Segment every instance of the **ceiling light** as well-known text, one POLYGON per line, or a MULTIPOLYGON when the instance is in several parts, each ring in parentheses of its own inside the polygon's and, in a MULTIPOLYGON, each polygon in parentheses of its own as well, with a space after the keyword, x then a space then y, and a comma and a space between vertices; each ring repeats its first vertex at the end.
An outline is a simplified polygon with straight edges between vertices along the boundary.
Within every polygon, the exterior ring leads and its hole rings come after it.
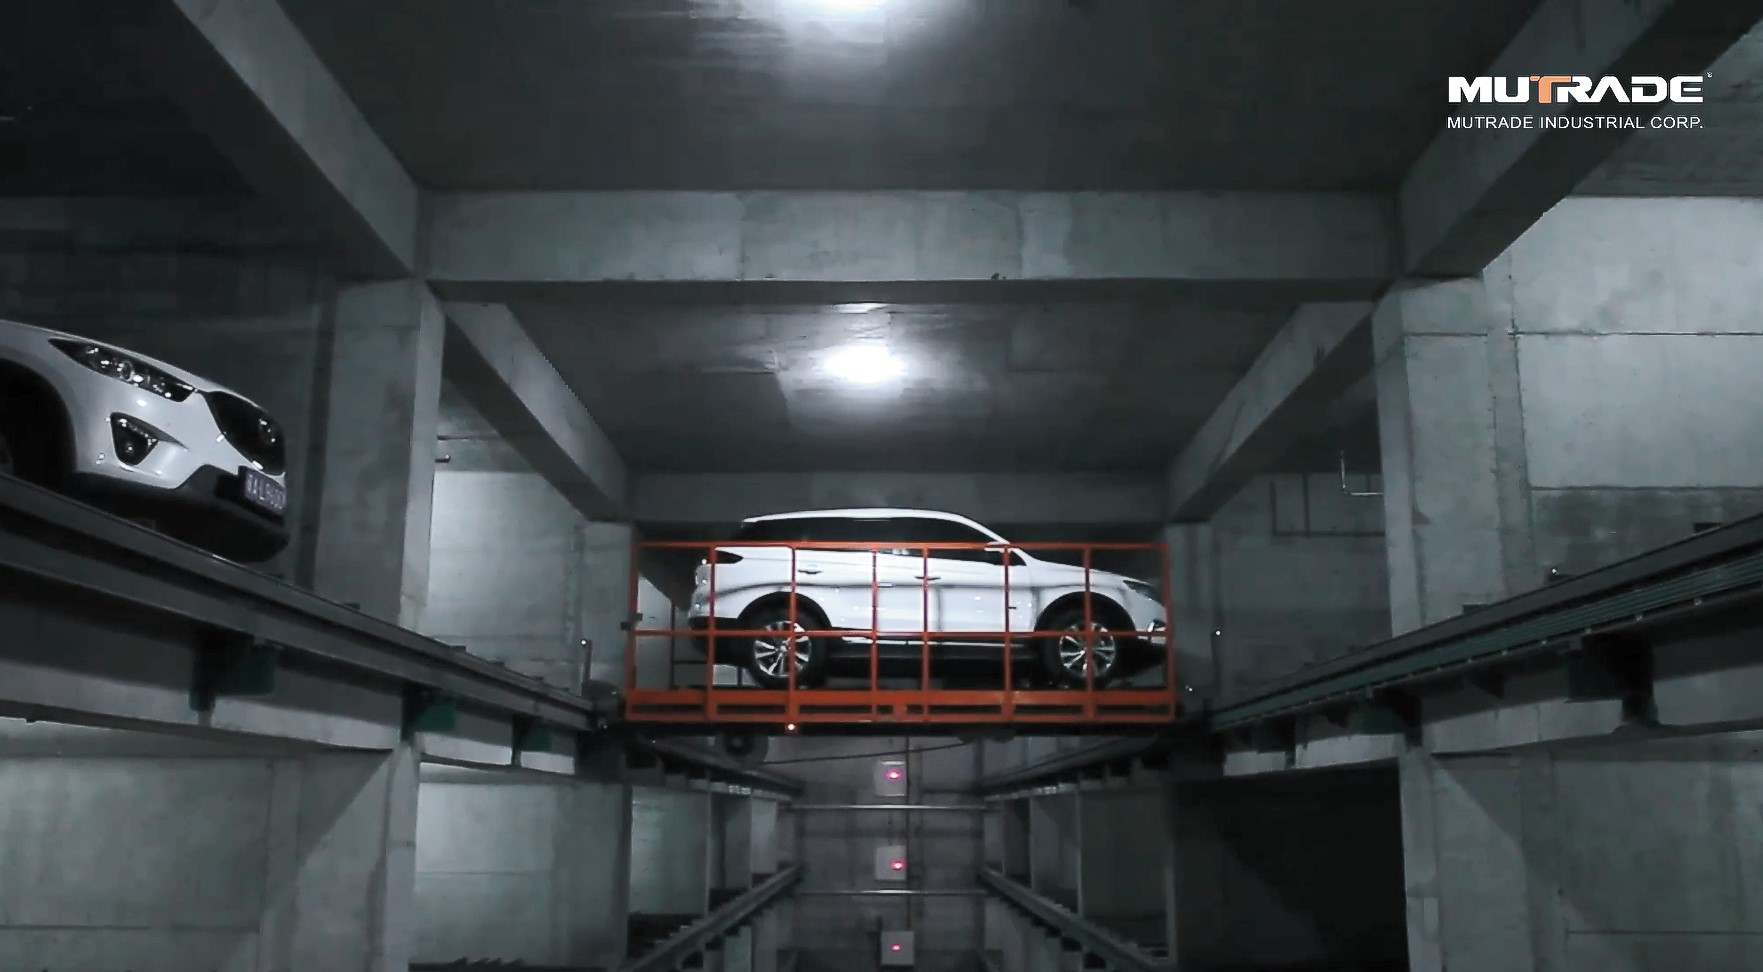
POLYGON ((833 353, 826 361, 824 366, 827 373, 852 384, 869 385, 883 383, 899 378, 905 372, 905 364, 884 344, 858 344, 848 346, 833 353))
POLYGON ((845 314, 867 314, 884 308, 888 305, 878 303, 847 303, 834 306, 833 310, 838 313, 845 314))

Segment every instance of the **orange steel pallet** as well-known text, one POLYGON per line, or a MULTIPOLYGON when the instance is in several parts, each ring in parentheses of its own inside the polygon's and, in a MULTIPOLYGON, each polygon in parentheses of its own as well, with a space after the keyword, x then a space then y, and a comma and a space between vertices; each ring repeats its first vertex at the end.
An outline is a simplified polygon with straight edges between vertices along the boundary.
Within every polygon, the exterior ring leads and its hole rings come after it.
MULTIPOLYGON (((1115 637, 1163 637, 1163 684, 1155 687, 1097 687, 1088 654, 1094 650, 1091 568, 1094 553, 1101 551, 1155 552, 1160 558, 1164 611, 1173 603, 1167 546, 1156 543, 922 543, 831 541, 645 541, 633 545, 629 616, 639 618, 637 565, 646 549, 698 550, 708 568, 708 626, 704 629, 631 627, 626 647, 624 705, 625 720, 658 727, 734 724, 792 730, 799 726, 1034 724, 1091 728, 1167 724, 1180 714, 1173 629, 1167 622, 1161 631, 1110 631, 1115 637), (870 600, 872 627, 865 629, 812 629, 799 632, 802 637, 866 639, 870 642, 868 685, 857 688, 802 688, 795 685, 795 651, 784 652, 789 668, 786 689, 714 685, 714 657, 706 650, 702 686, 674 687, 673 639, 752 638, 777 632, 717 627, 715 549, 728 546, 789 548, 791 552, 790 620, 794 625, 797 607, 796 552, 817 549, 871 552, 870 600), (930 617, 930 551, 948 549, 1081 551, 1085 580, 1086 674, 1084 687, 1049 689, 1013 689, 1012 647, 1019 642, 1065 634, 1052 631, 982 631, 890 631, 873 626, 879 615, 879 556, 882 549, 918 550, 924 562, 921 587, 925 618, 930 617), (998 689, 946 689, 931 687, 932 637, 999 641, 1003 677, 998 689), (921 639, 919 685, 909 689, 881 688, 879 641, 909 637, 921 639), (669 638, 668 688, 638 686, 637 648, 643 638, 669 638)), ((1003 556, 1002 598, 1007 605, 1010 592, 1010 558, 1003 556)))

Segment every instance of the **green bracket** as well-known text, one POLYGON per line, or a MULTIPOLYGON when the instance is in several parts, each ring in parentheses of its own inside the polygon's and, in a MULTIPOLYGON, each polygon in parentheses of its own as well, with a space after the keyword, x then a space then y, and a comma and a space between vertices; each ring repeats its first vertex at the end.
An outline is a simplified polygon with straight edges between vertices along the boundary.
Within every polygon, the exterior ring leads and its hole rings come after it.
POLYGON ((553 737, 549 726, 530 718, 518 717, 514 720, 512 748, 515 753, 552 753, 553 737))
POLYGON ((1418 702, 1411 697, 1398 693, 1384 693, 1375 697, 1370 701, 1354 709, 1349 719, 1349 729, 1356 733, 1374 735, 1409 735, 1419 730, 1420 724, 1418 702))
POLYGON ((1582 640, 1564 659, 1567 699, 1574 702, 1609 701, 1626 699, 1651 690, 1650 656, 1644 645, 1628 640, 1607 638, 1582 640))
POLYGON ((211 712, 220 697, 261 697, 273 694, 281 650, 279 646, 259 641, 252 636, 230 631, 211 632, 202 639, 195 654, 190 691, 190 707, 197 712, 211 712))
POLYGON ((1621 701, 1625 721, 1647 725, 1657 725, 1657 711, 1654 696, 1653 658, 1650 647, 1643 641, 1630 637, 1611 636, 1594 639, 1584 639, 1564 659, 1567 701, 1572 702, 1621 701))
POLYGON ((1289 752, 1294 749, 1296 742, 1295 726, 1285 720, 1275 720, 1255 724, 1251 732, 1250 743, 1253 749, 1261 753, 1280 752, 1289 752))
POLYGON ((404 696, 401 732, 404 739, 408 739, 417 733, 450 731, 457 727, 458 703, 456 699, 434 689, 422 686, 407 686, 404 696))

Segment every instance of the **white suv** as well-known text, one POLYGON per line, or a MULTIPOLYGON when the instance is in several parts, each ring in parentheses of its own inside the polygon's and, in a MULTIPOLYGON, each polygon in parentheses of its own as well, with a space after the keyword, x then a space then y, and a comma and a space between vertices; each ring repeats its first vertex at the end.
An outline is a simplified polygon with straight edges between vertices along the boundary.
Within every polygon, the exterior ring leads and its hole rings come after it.
POLYGON ((867 674, 873 625, 879 660, 916 671, 927 634, 935 663, 975 659, 1000 666, 1004 632, 1059 631, 1062 637, 1012 639, 1012 671, 1062 685, 1085 684, 1085 641, 1093 641, 1094 681, 1097 685, 1162 662, 1167 614, 1154 585, 1098 569, 1088 572, 1089 608, 1086 616, 1084 568, 1040 559, 1020 550, 1011 550, 1006 599, 1005 539, 974 521, 954 514, 900 509, 849 509, 781 514, 746 519, 734 539, 713 549, 697 570, 688 624, 700 631, 710 630, 713 592, 715 629, 776 631, 775 637, 708 639, 719 663, 745 665, 760 685, 775 688, 788 684, 788 643, 795 642, 796 685, 819 685, 833 666, 847 662, 867 674), (777 543, 852 541, 852 548, 794 548, 796 611, 792 622, 790 603, 792 548, 777 543), (974 543, 994 549, 924 549, 912 544, 974 543), (841 637, 807 637, 800 631, 849 631, 841 637), (1095 633, 1086 639, 1086 619, 1095 633))
POLYGON ((165 533, 238 561, 265 561, 287 546, 285 445, 280 425, 255 403, 209 381, 143 355, 74 335, 0 320, 0 470, 92 503, 122 516, 146 520, 165 533))

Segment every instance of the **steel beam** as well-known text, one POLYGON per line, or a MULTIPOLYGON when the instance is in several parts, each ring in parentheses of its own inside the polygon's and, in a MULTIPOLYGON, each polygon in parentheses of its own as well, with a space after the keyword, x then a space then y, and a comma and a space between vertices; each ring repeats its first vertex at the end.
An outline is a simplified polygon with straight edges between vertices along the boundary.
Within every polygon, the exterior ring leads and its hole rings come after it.
POLYGON ((1149 955, 1135 945, 1088 921, 1061 905, 1038 894, 994 869, 983 868, 978 872, 980 882, 986 890, 1038 923, 1048 927, 1063 940, 1072 942, 1085 953, 1095 956, 1117 972, 1177 972, 1176 962, 1149 955))
MULTIPOLYGON (((1701 533, 1666 547, 1509 599, 1311 668, 1252 693, 1228 700, 1212 712, 1209 723, 1214 732, 1225 732, 1365 698, 1367 694, 1434 679, 1465 677, 1491 666, 1544 652, 1569 653, 1581 647, 1584 637, 1638 629, 1730 606, 1738 600, 1763 596, 1763 515, 1701 533)), ((1499 684, 1476 675, 1485 691, 1499 692, 1499 684)))
POLYGON ((645 953, 617 967, 619 972, 673 972, 693 957, 711 948, 788 893, 800 879, 800 868, 792 865, 683 928, 645 953))

